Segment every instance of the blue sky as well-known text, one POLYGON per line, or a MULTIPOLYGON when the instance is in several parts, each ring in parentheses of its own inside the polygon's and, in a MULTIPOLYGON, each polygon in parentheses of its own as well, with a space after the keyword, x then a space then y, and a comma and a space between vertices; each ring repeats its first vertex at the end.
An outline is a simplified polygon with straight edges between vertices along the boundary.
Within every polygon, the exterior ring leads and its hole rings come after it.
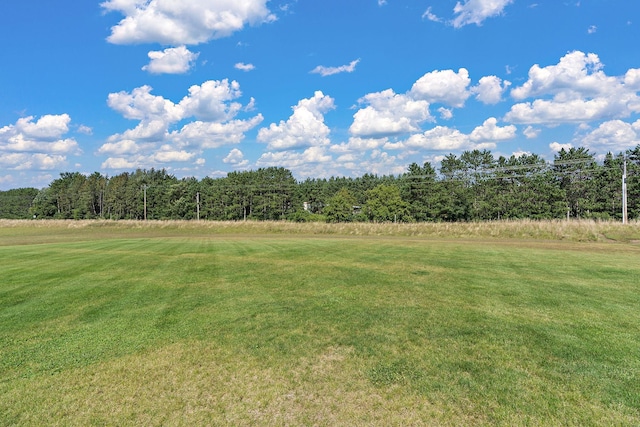
POLYGON ((411 162, 430 162, 437 168, 443 156, 477 148, 491 150, 495 156, 536 152, 550 161, 561 147, 584 146, 597 154, 615 153, 640 145, 640 2, 633 0, 270 0, 144 0, 70 1, 25 0, 0 2, 0 189, 46 186, 62 172, 102 173, 110 176, 140 168, 163 168, 178 177, 220 177, 231 171, 279 165, 290 169, 297 178, 403 173, 411 162))

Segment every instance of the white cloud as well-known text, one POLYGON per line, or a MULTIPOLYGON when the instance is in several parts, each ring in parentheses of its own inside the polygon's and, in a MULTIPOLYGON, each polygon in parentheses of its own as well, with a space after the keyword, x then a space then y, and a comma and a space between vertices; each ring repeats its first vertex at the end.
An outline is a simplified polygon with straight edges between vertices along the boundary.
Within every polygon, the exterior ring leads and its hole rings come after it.
POLYGON ((347 143, 335 144, 330 147, 330 152, 341 153, 346 153, 361 152, 380 148, 381 147, 389 142, 388 138, 370 138, 350 137, 347 143))
POLYGON ((593 34, 597 32, 597 26, 593 25, 591 25, 588 29, 588 31, 587 29, 588 34, 593 34))
POLYGON ((478 149, 494 149, 497 142, 509 140, 514 138, 516 134, 516 127, 511 125, 503 127, 497 126, 497 119, 493 118, 489 118, 482 125, 477 127, 469 134, 465 134, 456 129, 443 126, 437 126, 422 133, 412 135, 403 143, 393 148, 413 148, 423 150, 452 151, 478 149))
POLYGON ((325 147, 315 146, 313 147, 309 147, 302 152, 294 151, 293 150, 273 152, 267 152, 263 153, 256 163, 259 167, 268 166, 280 166, 294 171, 306 168, 311 164, 324 163, 328 163, 332 161, 332 157, 326 153, 325 147))
POLYGON ((81 133, 87 135, 91 135, 93 134, 93 130, 91 127, 84 125, 80 125, 78 128, 78 133, 81 133))
POLYGON ((224 163, 229 164, 235 167, 245 167, 249 164, 248 160, 244 159, 244 154, 238 149, 234 147, 229 153, 223 160, 224 163))
POLYGON ((66 114, 60 115, 47 115, 43 116, 35 122, 33 116, 26 117, 18 119, 15 125, 6 126, 0 129, 0 138, 7 135, 21 135, 26 139, 30 139, 50 141, 58 139, 63 135, 69 131, 70 116, 66 114))
POLYGON ((604 66, 597 55, 592 53, 586 54, 579 51, 569 53, 562 57, 557 65, 553 65, 542 68, 537 64, 533 65, 529 71, 529 79, 522 86, 515 88, 511 91, 511 96, 518 100, 543 95, 558 94, 571 95, 566 92, 572 92, 576 95, 600 95, 614 88, 618 83, 615 78, 607 77, 602 70, 604 66))
POLYGON ((325 95, 320 91, 316 91, 314 97, 301 100, 293 109, 293 113, 286 122, 281 120, 279 124, 272 123, 268 128, 260 128, 257 140, 267 144, 267 150, 285 150, 295 148, 329 145, 329 138, 330 130, 324 122, 324 114, 335 108, 333 98, 325 95))
POLYGON ((432 129, 425 131, 424 133, 413 135, 406 141, 405 146, 410 147, 432 150, 456 150, 463 149, 469 146, 469 137, 458 130, 447 127, 437 126, 432 129))
POLYGON ((538 137, 540 133, 540 129, 534 128, 531 126, 527 126, 523 131, 523 133, 527 139, 533 139, 538 137))
POLYGON ((101 169, 133 169, 140 166, 137 162, 133 161, 123 158, 116 157, 115 159, 110 157, 104 161, 101 165, 101 169))
POLYGON ((107 0, 100 5, 106 10, 119 12, 125 17, 111 29, 111 34, 107 40, 113 44, 157 43, 174 46, 199 44, 210 40, 229 36, 235 32, 241 30, 246 24, 255 25, 276 20, 275 16, 267 9, 267 0, 234 0, 230 1, 210 0, 189 0, 177 1, 155 0, 107 0))
POLYGON ((428 7, 426 11, 423 13, 422 18, 424 19, 428 19, 429 21, 436 22, 442 22, 443 20, 436 15, 432 13, 432 8, 430 7, 428 7))
POLYGON ((406 172, 406 166, 399 164, 399 158, 381 150, 374 150, 368 158, 359 161, 356 170, 360 176, 366 173, 370 173, 380 175, 397 175, 406 172))
POLYGON ((152 160, 156 162, 164 163, 177 162, 185 162, 190 160, 196 156, 196 154, 188 152, 184 150, 175 150, 170 146, 163 146, 159 151, 153 154, 152 160))
POLYGON ((512 153, 512 154, 515 158, 519 158, 526 155, 526 156, 530 156, 533 154, 529 151, 520 150, 512 153))
POLYGON ((7 169, 14 170, 23 170, 27 171, 38 170, 52 170, 61 168, 67 165, 67 160, 66 156, 60 155, 55 155, 44 153, 10 153, 6 154, 0 155, 0 165, 7 169))
POLYGON ((260 114, 247 119, 236 119, 237 115, 243 110, 243 105, 234 101, 242 95, 239 84, 225 79, 220 81, 209 81, 189 87, 189 94, 177 103, 160 96, 151 95, 152 88, 148 86, 136 88, 131 93, 123 92, 109 94, 108 105, 125 117, 139 121, 137 126, 122 133, 113 135, 99 148, 98 153, 117 156, 107 160, 104 166, 120 169, 128 165, 142 163, 149 166, 172 161, 190 161, 203 150, 241 142, 246 132, 258 125, 264 119, 260 114), (171 129, 180 123, 191 118, 197 120, 184 123, 180 129, 171 129))
POLYGON ((573 147, 571 144, 563 144, 556 142, 554 142, 549 144, 550 149, 554 152, 558 152, 562 150, 563 149, 568 150, 573 147))
POLYGON ((440 113, 440 117, 444 120, 449 120, 453 118, 453 111, 450 109, 444 107, 440 107, 437 111, 440 113))
POLYGON ((629 69, 625 74, 623 81, 625 86, 630 90, 636 90, 636 91, 640 90, 640 69, 629 69))
POLYGON ((522 103, 514 105, 505 117, 505 121, 510 121, 515 123, 538 124, 554 124, 589 121, 601 119, 607 116, 616 116, 614 110, 619 110, 619 106, 610 104, 613 99, 598 98, 600 99, 584 100, 578 99, 565 102, 559 102, 544 100, 536 100, 532 103, 522 103))
POLYGON ((152 88, 147 85, 134 89, 131 93, 125 92, 112 93, 108 95, 107 103, 109 107, 118 112, 128 119, 146 121, 157 120, 169 122, 180 120, 182 113, 182 109, 171 101, 159 96, 151 95, 152 88))
POLYGON ((318 66, 309 73, 319 74, 324 77, 336 74, 343 73, 350 73, 354 72, 357 65, 360 61, 360 59, 351 61, 348 65, 345 65, 336 67, 332 67, 318 66))
POLYGON ((245 133, 257 126, 263 121, 263 116, 259 114, 252 118, 245 120, 233 120, 225 123, 196 121, 187 124, 178 131, 171 132, 169 139, 181 147, 199 147, 202 149, 207 149, 218 148, 230 144, 238 144, 244 139, 245 133))
POLYGON ((239 83, 235 81, 230 82, 226 79, 219 81, 208 81, 199 86, 195 84, 189 88, 189 95, 184 98, 178 105, 183 109, 182 117, 194 117, 198 119, 217 122, 229 120, 236 116, 242 107, 241 103, 229 102, 242 96, 239 83))
POLYGON ((457 2, 453 13, 457 15, 452 22, 452 25, 456 28, 460 28, 466 25, 472 24, 481 25, 483 21, 489 18, 501 15, 506 7, 514 1, 512 0, 465 0, 464 3, 457 2))
POLYGON ((6 169, 21 170, 51 170, 58 166, 65 165, 69 154, 79 154, 81 151, 77 142, 71 138, 63 138, 69 131, 70 116, 66 114, 61 115, 45 115, 37 120, 32 116, 21 118, 14 124, 0 128, 0 162, 6 169))
POLYGON ((98 153, 103 154, 117 154, 115 155, 133 154, 138 153, 141 149, 135 141, 131 140, 121 140, 121 141, 106 143, 99 148, 98 153))
POLYGON ((255 66, 252 64, 247 64, 240 62, 241 63, 236 63, 234 67, 239 70, 247 72, 251 71, 255 69, 255 66))
POLYGON ((463 106, 465 102, 471 94, 468 88, 470 82, 469 73, 465 68, 461 68, 457 73, 452 70, 438 70, 427 73, 415 82, 409 94, 415 99, 425 100, 431 103, 442 103, 449 106, 459 108, 463 106))
POLYGON ((636 70, 629 70, 624 77, 608 77, 602 70, 604 66, 596 55, 575 51, 564 56, 558 64, 542 68, 538 64, 530 68, 528 81, 511 91, 512 97, 519 100, 534 97, 539 98, 529 102, 515 104, 505 116, 505 120, 517 123, 557 124, 571 122, 583 122, 595 120, 623 118, 640 111, 640 98, 637 93, 638 83, 636 70))
POLYGON ((354 114, 354 120, 349 130, 352 135, 360 137, 377 138, 392 135, 396 135, 419 130, 419 124, 428 120, 433 120, 429 112, 429 102, 422 100, 415 100, 406 95, 396 94, 393 90, 389 89, 384 91, 365 95, 358 102, 369 105, 354 114))
POLYGON ((469 136, 471 141, 475 143, 482 142, 492 142, 509 140, 515 138, 516 134, 516 127, 512 125, 501 127, 497 126, 497 119, 492 117, 484 121, 482 126, 476 127, 469 136))
POLYGON ((476 99, 477 99, 485 104, 496 104, 500 102, 503 94, 511 84, 509 81, 505 81, 495 76, 486 76, 481 78, 478 85, 473 87, 471 91, 476 94, 476 99))
POLYGON ((163 51, 152 51, 147 54, 151 60, 150 63, 142 68, 144 70, 154 74, 183 74, 190 70, 190 69, 200 54, 189 51, 185 46, 180 46, 175 48, 168 48, 163 51))
POLYGON ((610 151, 615 153, 627 150, 640 144, 640 119, 633 124, 619 120, 612 120, 600 124, 599 127, 588 134, 579 138, 579 144, 597 151, 606 152, 610 151))

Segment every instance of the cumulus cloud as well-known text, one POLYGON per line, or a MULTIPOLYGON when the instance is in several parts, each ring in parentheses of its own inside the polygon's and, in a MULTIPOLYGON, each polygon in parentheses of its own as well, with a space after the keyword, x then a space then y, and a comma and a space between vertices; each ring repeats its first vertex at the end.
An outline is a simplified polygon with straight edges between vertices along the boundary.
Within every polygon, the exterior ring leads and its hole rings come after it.
POLYGON ((119 157, 111 157, 104 161, 101 165, 102 169, 133 169, 141 165, 136 161, 123 158, 119 157))
POLYGON ((154 74, 183 74, 190 70, 193 64, 200 54, 189 51, 185 46, 180 46, 175 48, 169 48, 162 51, 152 51, 148 53, 150 59, 150 63, 142 68, 144 70, 154 74))
POLYGON ((558 152, 562 150, 562 149, 567 150, 571 149, 573 146, 570 144, 562 144, 557 142, 553 142, 549 144, 549 148, 554 152, 558 152))
POLYGON ((384 91, 365 95, 359 102, 368 105, 354 114, 354 120, 349 130, 352 135, 359 137, 380 138, 386 136, 412 132, 419 130, 419 124, 432 118, 429 111, 429 103, 424 100, 415 100, 406 95, 396 94, 393 90, 389 89, 384 91))
POLYGON ((511 96, 517 100, 535 97, 533 101, 514 104, 504 119, 515 123, 538 124, 554 124, 572 122, 584 122, 597 120, 623 118, 640 111, 640 98, 637 93, 638 87, 637 70, 630 70, 622 77, 607 76, 603 71, 604 66, 597 55, 577 51, 566 54, 557 65, 543 67, 536 65, 530 68, 528 80, 521 86, 511 90, 511 96))
POLYGON ((476 127, 469 136, 470 140, 475 143, 482 142, 492 142, 509 140, 515 138, 517 129, 514 125, 510 125, 502 127, 497 126, 497 118, 492 117, 484 121, 482 126, 476 127))
POLYGON ((229 153, 223 160, 224 163, 229 164, 237 168, 240 167, 246 167, 250 162, 244 158, 244 154, 238 149, 234 147, 229 153))
POLYGON ((60 138, 69 131, 70 116, 66 114, 60 115, 46 115, 34 122, 34 117, 32 116, 21 118, 13 125, 6 126, 0 129, 0 138, 10 138, 16 136, 20 136, 26 139, 52 141, 60 138))
POLYGON ((98 153, 102 154, 117 155, 134 154, 140 152, 141 148, 135 141, 126 139, 115 142, 105 143, 99 148, 98 153))
POLYGON ((247 72, 251 71, 255 69, 255 66, 252 64, 247 64, 240 62, 241 63, 236 63, 234 67, 239 70, 247 72))
POLYGON ((595 151, 606 152, 610 151, 616 153, 632 148, 640 144, 640 120, 630 123, 619 120, 612 120, 600 124, 597 128, 586 135, 580 137, 579 142, 582 145, 595 151))
POLYGON ((496 76, 486 76, 481 78, 478 85, 474 86, 471 90, 476 96, 477 99, 485 104, 496 104, 500 102, 503 94, 511 84, 509 81, 504 81, 496 76))
POLYGON ((441 103, 449 106, 458 108, 462 107, 471 94, 468 88, 471 82, 468 71, 462 67, 457 73, 452 70, 438 70, 427 73, 415 82, 409 94, 415 99, 425 100, 431 103, 441 103))
POLYGON ((413 135, 406 141, 405 146, 410 147, 431 150, 456 150, 463 149, 469 146, 469 137, 458 130, 442 126, 437 126, 432 129, 428 130, 423 133, 413 135))
POLYGON ((535 128, 531 126, 527 126, 523 131, 523 133, 527 139, 533 139, 539 136, 540 132, 540 129, 535 128))
POLYGON ((618 84, 615 78, 606 76, 603 71, 604 66, 597 55, 592 53, 586 54, 578 50, 567 54, 561 58, 558 64, 545 67, 540 67, 537 63, 531 67, 528 74, 528 79, 523 85, 512 90, 511 95, 514 99, 519 100, 531 97, 550 94, 566 94, 570 91, 574 93, 574 98, 578 95, 589 95, 593 96, 601 94, 610 90, 618 84))
POLYGON ((389 142, 388 138, 370 138, 350 137, 347 143, 335 144, 331 146, 330 151, 338 153, 346 153, 359 152, 371 150, 379 148, 389 142))
POLYGON ((108 105, 126 118, 139 121, 138 125, 119 134, 114 134, 98 149, 98 153, 115 156, 104 162, 104 167, 120 169, 125 165, 141 163, 150 166, 159 163, 192 161, 203 150, 241 142, 246 132, 257 126, 263 119, 260 114, 247 119, 238 119, 237 115, 243 110, 243 105, 234 101, 242 95, 239 84, 225 79, 220 81, 209 81, 190 87, 187 95, 177 103, 163 97, 153 95, 151 86, 142 86, 130 92, 111 93, 108 97, 108 105), (175 128, 179 123, 190 119, 196 119, 183 124, 181 128, 175 128))
POLYGON ((326 151, 326 147, 315 146, 309 147, 302 151, 291 150, 272 152, 266 152, 257 160, 256 165, 260 167, 279 166, 290 170, 295 174, 299 176, 310 177, 319 177, 324 175, 333 171, 337 173, 337 169, 333 169, 333 159, 326 151))
POLYGON ((153 161, 161 163, 180 162, 185 162, 190 160, 197 155, 194 153, 188 152, 185 150, 175 150, 171 145, 166 145, 161 147, 161 149, 153 154, 152 157, 153 161))
POLYGON ((423 13, 422 18, 434 22, 442 22, 443 20, 432 12, 432 8, 428 7, 426 11, 423 13))
POLYGON ((84 125, 80 125, 77 131, 80 133, 87 135, 91 135, 93 134, 93 130, 91 127, 84 125))
POLYGON ((465 0, 464 3, 457 2, 454 8, 454 14, 457 15, 452 21, 452 25, 456 28, 460 28, 466 25, 472 24, 481 25, 486 19, 503 14, 505 8, 514 1, 512 0, 465 0))
POLYGON ((225 123, 196 121, 187 124, 178 131, 174 131, 169 135, 169 139, 179 146, 186 147, 198 147, 201 149, 209 149, 218 148, 230 144, 239 144, 244 138, 246 133, 260 124, 263 120, 263 116, 259 114, 249 119, 243 120, 233 120, 225 123))
POLYGON ((309 73, 319 74, 323 77, 341 73, 350 73, 354 72, 357 65, 360 61, 360 59, 355 59, 357 60, 352 61, 347 65, 337 66, 339 67, 334 67, 318 66, 309 73))
POLYGON ((260 129, 258 133, 258 141, 268 144, 267 150, 285 150, 297 148, 328 145, 330 142, 329 138, 330 130, 324 122, 324 114, 335 108, 333 98, 325 95, 320 91, 316 91, 313 97, 301 100, 293 109, 293 113, 287 121, 282 121, 278 124, 273 123, 267 128, 260 129))
POLYGON ((396 148, 413 148, 423 150, 450 151, 478 149, 492 149, 496 147, 497 143, 513 139, 516 135, 516 127, 512 125, 502 126, 498 126, 496 118, 492 117, 484 121, 482 125, 477 127, 469 134, 465 134, 457 129, 444 126, 437 126, 422 133, 411 135, 404 143, 398 144, 396 148))
POLYGON ((67 156, 71 154, 79 154, 81 151, 76 139, 64 137, 69 132, 70 116, 66 114, 61 115, 45 115, 36 120, 35 116, 22 117, 14 124, 0 128, 0 153, 1 163, 5 169, 22 170, 49 170, 66 164, 67 156))
POLYGON ((440 117, 444 120, 449 120, 453 118, 453 111, 450 109, 444 107, 440 107, 437 111, 440 113, 440 117))
POLYGON ((194 85, 189 88, 189 95, 179 102, 179 107, 183 110, 182 115, 186 117, 192 116, 198 119, 214 122, 220 122, 227 121, 236 116, 242 107, 240 103, 231 101, 238 98, 242 95, 239 84, 236 80, 230 82, 226 79, 219 81, 208 81, 200 85, 194 85))
POLYGON ((245 24, 255 25, 276 20, 275 16, 267 8, 267 0, 235 0, 231 1, 203 0, 166 1, 162 0, 107 0, 100 5, 107 11, 120 12, 125 17, 112 28, 108 41, 115 44, 157 43, 174 46, 193 45, 228 36, 244 28, 245 24))

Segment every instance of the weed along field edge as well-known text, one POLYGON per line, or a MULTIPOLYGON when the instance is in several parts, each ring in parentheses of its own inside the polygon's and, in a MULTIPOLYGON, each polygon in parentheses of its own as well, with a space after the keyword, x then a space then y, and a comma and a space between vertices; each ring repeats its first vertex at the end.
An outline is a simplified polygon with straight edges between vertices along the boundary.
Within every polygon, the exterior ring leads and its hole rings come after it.
POLYGON ((512 222, 448 224, 338 224, 68 221, 0 221, 0 425, 442 425, 447 426, 640 425, 640 243, 640 225, 597 222, 512 222))

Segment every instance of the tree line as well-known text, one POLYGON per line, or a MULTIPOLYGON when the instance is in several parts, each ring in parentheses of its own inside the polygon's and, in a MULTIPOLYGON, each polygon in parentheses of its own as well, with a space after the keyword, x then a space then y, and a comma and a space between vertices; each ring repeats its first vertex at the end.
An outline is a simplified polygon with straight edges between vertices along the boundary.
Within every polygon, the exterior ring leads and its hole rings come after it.
POLYGON ((65 172, 43 189, 25 188, 0 192, 0 218, 79 219, 222 220, 279 220, 345 222, 353 221, 398 222, 429 221, 473 221, 477 220, 579 218, 618 219, 622 218, 622 179, 625 162, 627 166, 628 218, 640 217, 640 145, 625 153, 607 154, 601 163, 596 162, 596 155, 583 147, 560 150, 549 163, 536 154, 495 158, 489 150, 474 150, 446 156, 437 170, 428 162, 421 165, 412 163, 404 174, 383 176, 368 174, 354 178, 346 177, 316 178, 297 181, 289 170, 279 167, 233 172, 222 178, 177 178, 163 169, 138 170, 109 177, 97 172, 87 176, 78 172, 65 172))

